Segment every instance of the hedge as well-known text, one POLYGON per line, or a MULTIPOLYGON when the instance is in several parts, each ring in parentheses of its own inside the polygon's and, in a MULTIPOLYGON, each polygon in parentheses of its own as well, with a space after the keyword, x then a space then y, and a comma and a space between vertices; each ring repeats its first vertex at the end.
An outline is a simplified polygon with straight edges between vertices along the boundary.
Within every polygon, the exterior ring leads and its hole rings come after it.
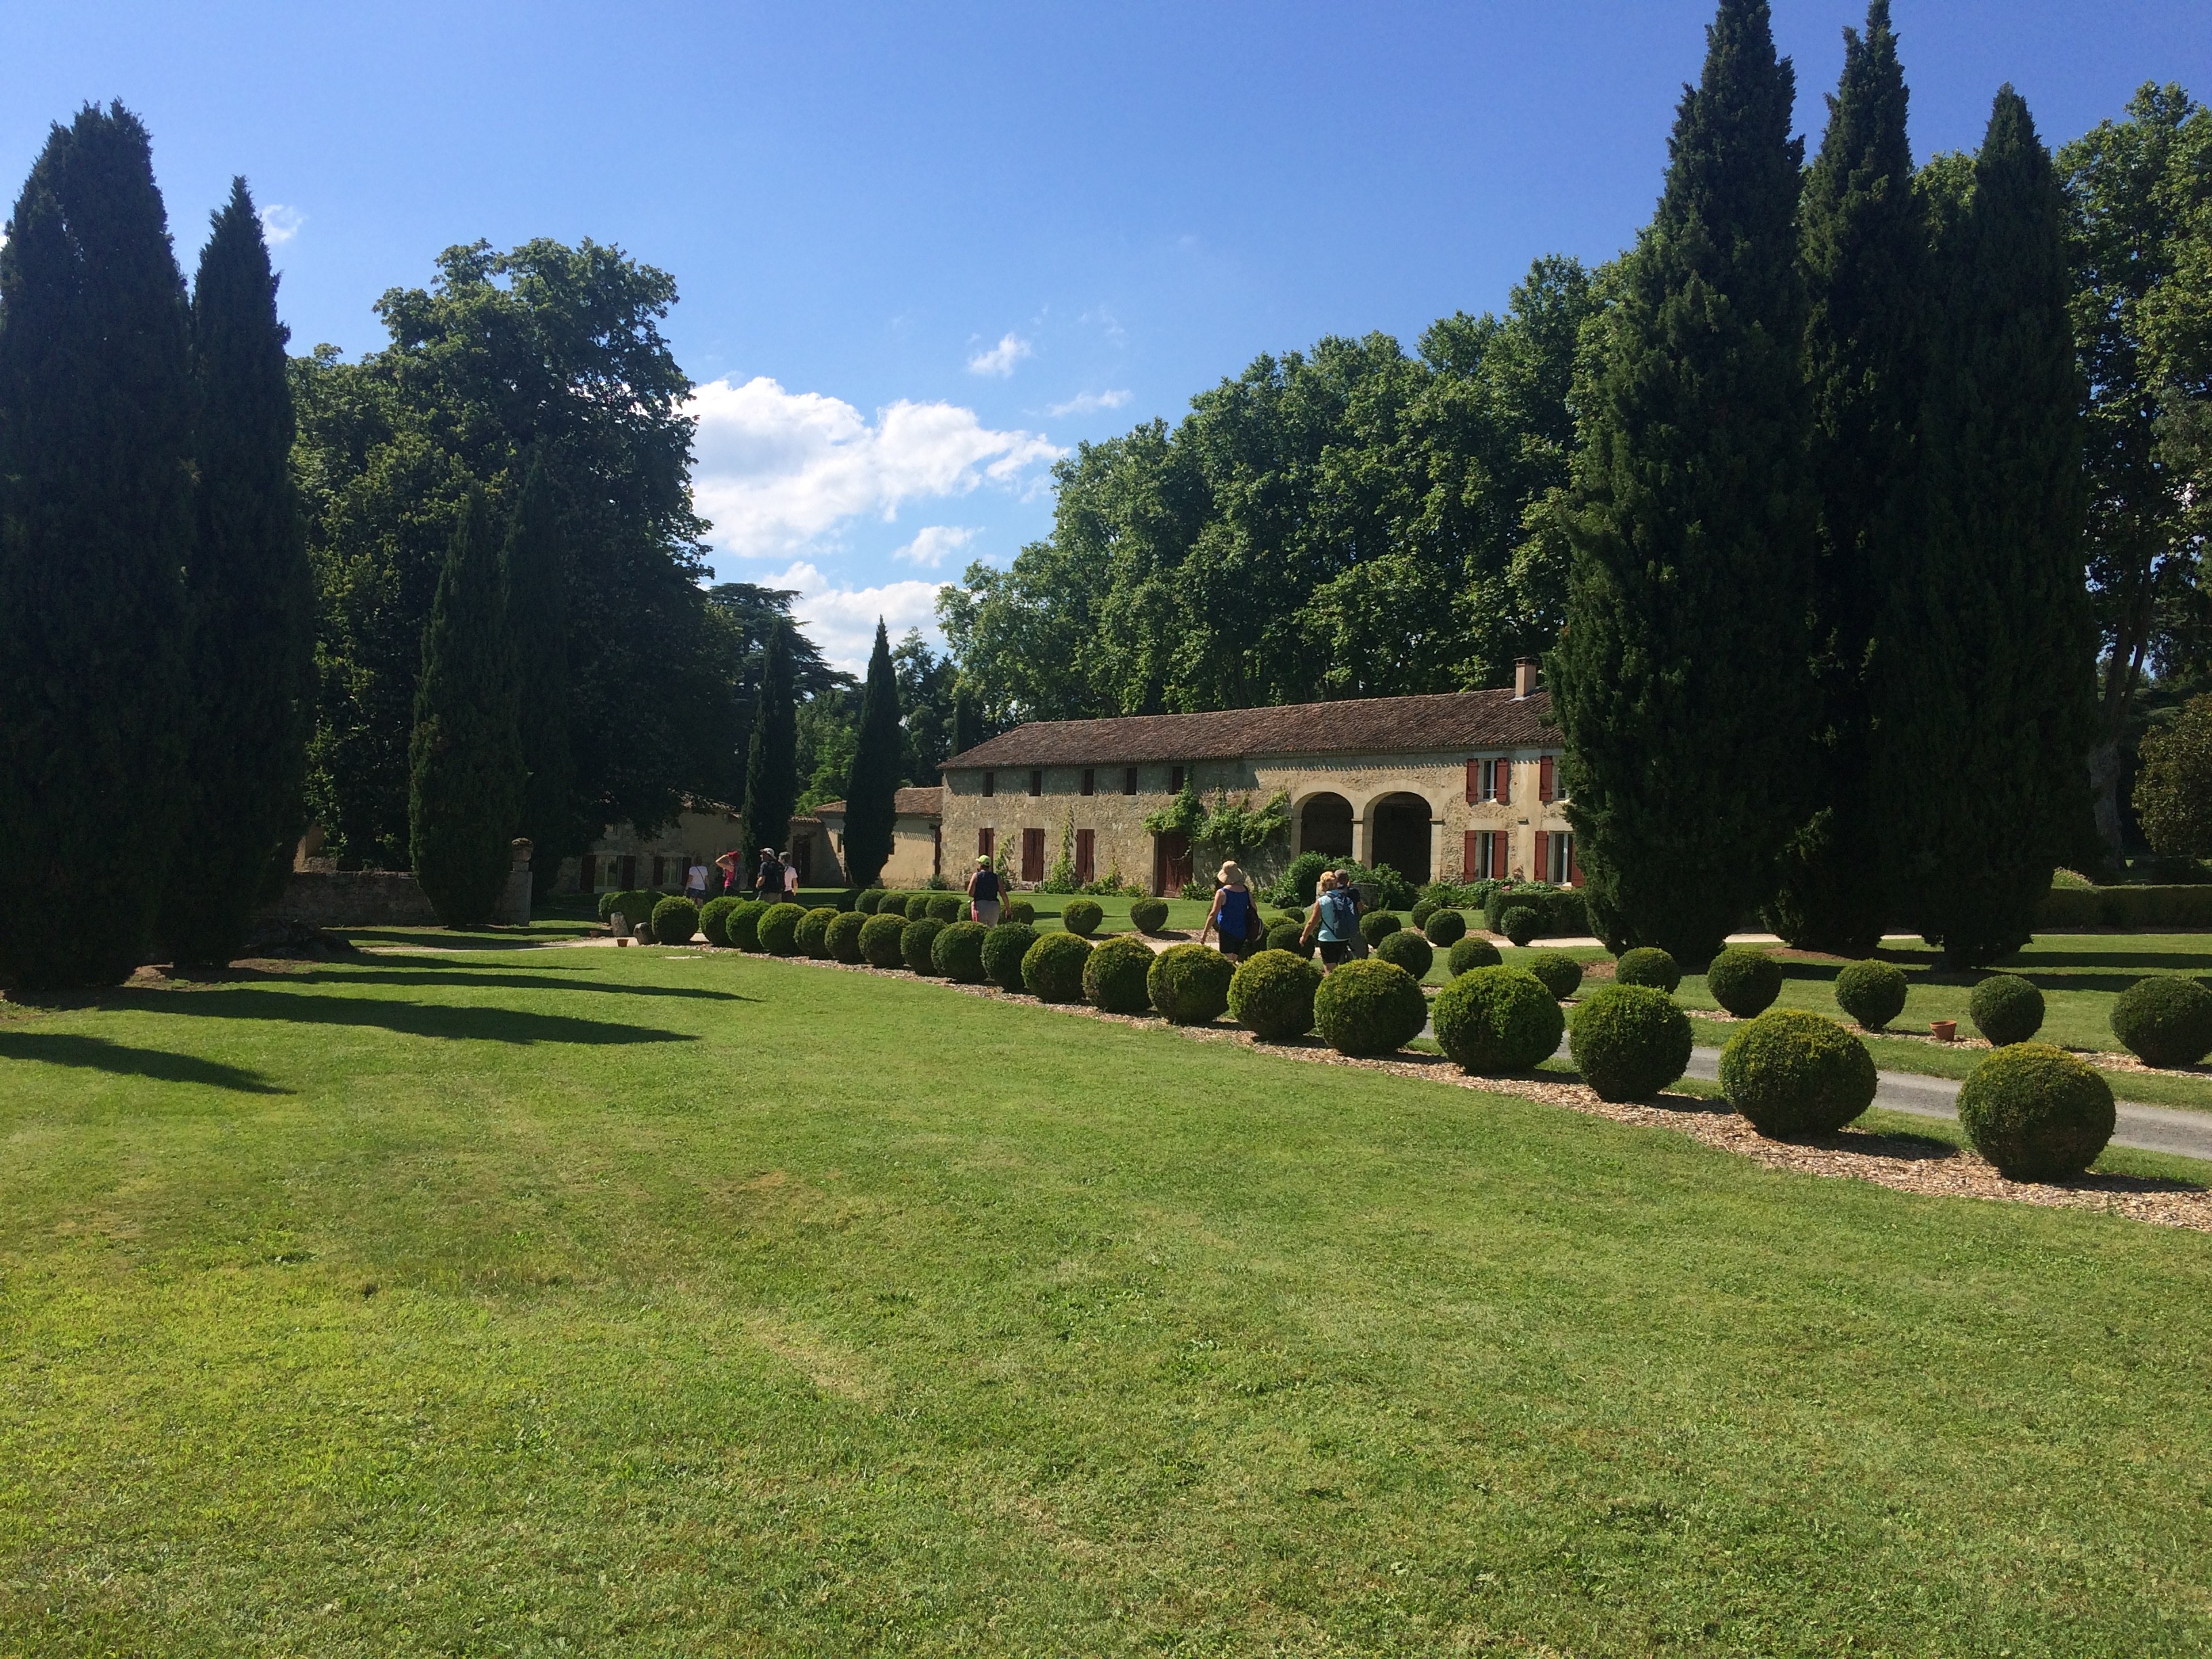
MULTIPOLYGON (((925 897, 926 915, 943 926, 950 926, 960 920, 968 908, 969 902, 963 895, 951 893, 933 893, 925 897)), ((910 917, 913 907, 910 902, 908 908, 910 917)))
POLYGON ((1456 908, 1438 908, 1420 925, 1431 944, 1440 949, 1448 949, 1468 934, 1465 916, 1456 908))
POLYGON ((982 948, 981 964, 988 981, 1011 993, 1023 993, 1025 988, 1023 967, 1026 953, 1040 936, 1028 923, 1002 922, 988 928, 982 948))
POLYGON ((1508 908, 1524 907, 1534 911, 1537 918, 1536 937, 1583 936, 1591 932, 1583 896, 1579 890, 1535 884, 1500 884, 1492 888, 1483 904, 1487 932, 1504 935, 1503 915, 1508 908))
POLYGON ((1974 987, 1969 999, 1969 1017, 1978 1031, 1996 1048, 2025 1042, 2034 1036, 2044 1021, 2045 1008, 2042 993, 2031 982, 2020 975, 1999 973, 1986 977, 1974 987))
POLYGON ((1402 969, 1377 958, 1346 962, 1325 976, 1315 996, 1315 1019, 1322 1038, 1340 1053, 1352 1057, 1395 1052, 1419 1035, 1427 1018, 1426 1003, 1418 982, 1402 969))
POLYGON ((902 936, 907 925, 902 916, 886 911, 867 918, 861 929, 860 944, 863 957, 873 967, 890 969, 902 967, 904 959, 901 946, 902 936))
POLYGON ((2037 933, 2070 932, 2104 928, 2158 932, 2212 928, 2212 885, 2187 884, 2051 890, 2039 907, 2034 924, 2037 933))
POLYGON ((1694 1038, 1689 1019, 1663 991, 1647 986, 1617 984, 1601 987, 1578 1004, 1570 1025, 1571 1050, 1577 1070, 1602 1100, 1613 1103, 1648 1099, 1681 1077, 1687 1066, 1694 1038))
POLYGON ((651 927, 654 942, 665 945, 688 945, 698 929, 699 908, 688 898, 678 896, 661 900, 651 914, 651 927))
POLYGON ((1265 1042, 1286 1042, 1297 1040, 1313 1029, 1315 995, 1323 978, 1318 968, 1308 959, 1295 954, 1270 948, 1254 954, 1236 969, 1229 987, 1228 1003, 1230 1015, 1265 1042))
POLYGON ((2212 992, 2194 980, 2177 975, 2157 975, 2138 981, 2117 998, 2110 1015, 2111 1028, 2125 1047, 2148 1065, 2164 1069, 2196 1066, 2212 1050, 2212 992))
POLYGON ((1401 929, 1386 935, 1375 947, 1374 954, 1381 959, 1394 963, 1419 980, 1427 974, 1434 960, 1434 948, 1422 933, 1410 929, 1401 929))
POLYGON ((2116 1126, 2116 1110, 2109 1083, 2094 1067, 2051 1045, 2027 1042, 1996 1048, 1970 1072, 1960 1091, 1957 1115, 1971 1143, 2009 1181, 2052 1181, 2080 1175, 2103 1152, 2116 1126))
POLYGON ((1679 988, 1683 974, 1671 954, 1660 947, 1645 946, 1631 949, 1620 956, 1616 964, 1615 977, 1617 984, 1645 986, 1671 995, 1679 988))
POLYGON ((1067 1003, 1083 1000, 1083 972, 1092 948, 1082 937, 1063 930, 1038 935, 1022 959, 1022 988, 1042 1002, 1067 1003))
POLYGON ((933 943, 947 925, 933 916, 926 915, 919 920, 909 919, 901 936, 901 954, 905 966, 918 976, 935 976, 936 971, 933 953, 933 943))
POLYGON ((839 913, 834 907, 818 906, 805 910, 794 930, 794 941, 800 953, 817 959, 829 959, 830 953, 828 940, 828 929, 839 913))
POLYGON ((830 955, 840 962, 857 963, 864 960, 861 936, 866 925, 875 918, 867 913, 854 910, 841 912, 829 925, 825 936, 830 955))
POLYGON ((859 914, 872 915, 878 913, 881 902, 887 895, 887 890, 876 888, 862 890, 858 896, 854 905, 859 914))
POLYGON ((1784 977, 1780 963, 1764 951, 1734 945, 1724 948, 1712 959, 1706 970, 1707 990, 1724 1011, 1740 1018, 1753 1018, 1770 1008, 1781 993, 1784 977))
POLYGON ((1876 1086, 1875 1066, 1864 1042, 1836 1022, 1802 1010, 1780 1009, 1761 1013, 1731 1036, 1723 1050, 1718 1073, 1725 1097, 1762 1135, 1776 1138, 1831 1134, 1863 1113, 1872 1102, 1876 1086))
POLYGON ((1165 927, 1170 912, 1166 901, 1158 897, 1143 897, 1132 902, 1129 911, 1132 925, 1145 934, 1158 934, 1165 927))
POLYGON ((773 956, 789 957, 797 953, 796 928, 807 912, 802 906, 790 902, 780 902, 769 907, 758 921, 758 936, 763 948, 773 956))
POLYGON ((699 930, 713 946, 729 949, 732 944, 727 924, 732 915, 743 902, 734 896, 724 896, 709 900, 700 912, 699 930))
POLYGON ((758 930, 760 920, 771 907, 764 902, 756 899, 739 900, 736 908, 730 913, 726 925, 731 945, 741 951, 751 953, 761 953, 766 948, 760 939, 758 930))
POLYGON ((1447 971, 1454 978, 1478 968, 1498 966, 1503 957, 1490 939, 1468 934, 1451 945, 1447 958, 1447 971))
POLYGON ((1869 959, 1848 963, 1839 972, 1834 984, 1834 995, 1839 1007, 1868 1031, 1879 1031, 1900 1013, 1906 1001, 1908 983, 1903 971, 1892 963, 1869 959))
POLYGON ((1069 899, 1064 903, 1060 919, 1064 929, 1079 936, 1087 938, 1095 933, 1103 921, 1103 908, 1094 899, 1079 896, 1069 899))
POLYGON ((1153 963, 1153 951, 1135 935, 1121 935, 1092 950, 1084 965, 1082 984, 1085 1000, 1103 1011, 1121 1015, 1146 1012, 1151 1005, 1146 979, 1153 963))
POLYGON ((1403 922, 1398 915, 1387 910, 1376 910, 1358 917, 1358 927, 1361 936, 1370 948, 1379 945, 1382 940, 1403 928, 1403 922))
POLYGON ((1534 976, 1561 1002, 1574 995, 1580 988, 1584 972, 1581 961, 1559 950, 1540 950, 1532 951, 1518 964, 1534 976))
POLYGON ((932 960, 936 974, 957 983, 981 983, 986 977, 982 962, 982 948, 990 928, 970 919, 947 925, 937 935, 932 947, 932 960))
POLYGON ((1147 973, 1146 986, 1151 1004, 1172 1024, 1186 1025, 1210 1024, 1227 1011, 1229 989, 1237 965, 1231 958, 1206 945, 1193 941, 1173 945, 1153 958, 1147 973))
POLYGON ((1445 1054, 1472 1074, 1495 1075, 1530 1070, 1555 1053, 1564 1030, 1564 1018, 1557 1000, 1531 973, 1501 965, 1476 968, 1457 976, 1436 997, 1431 1012, 1437 1042, 1445 1054))

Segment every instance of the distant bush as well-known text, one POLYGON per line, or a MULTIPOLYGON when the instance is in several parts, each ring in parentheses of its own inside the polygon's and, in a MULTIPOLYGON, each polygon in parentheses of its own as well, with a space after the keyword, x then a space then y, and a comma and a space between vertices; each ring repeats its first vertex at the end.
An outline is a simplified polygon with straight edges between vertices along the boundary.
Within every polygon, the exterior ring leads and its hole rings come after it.
POLYGON ((603 899, 605 918, 611 922, 616 914, 623 916, 629 932, 633 934, 641 925, 649 927, 653 912, 662 896, 659 893, 647 890, 623 890, 608 895, 603 899))
POLYGON ((1034 905, 1026 898, 1011 897, 1002 901, 1001 918, 1003 921, 1033 927, 1036 921, 1034 905))
POLYGON ((856 898, 855 908, 860 914, 869 915, 878 914, 881 902, 886 896, 886 890, 876 888, 861 890, 856 898))
POLYGON ((1080 937, 1088 938, 1095 934, 1103 921, 1103 908, 1095 900, 1085 897, 1073 897, 1064 903, 1061 914, 1062 927, 1067 931, 1080 937))
POLYGON ((1313 902, 1320 874, 1337 862, 1328 854, 1308 850, 1294 858, 1274 884, 1267 890, 1269 902, 1288 907, 1302 907, 1313 902))
POLYGON ((1497 948, 1489 939, 1470 934, 1462 938, 1451 945, 1447 958, 1447 971, 1454 978, 1476 969, 1500 965, 1503 958, 1497 948))
POLYGON ((1775 1002, 1783 986, 1782 965, 1765 952, 1730 945, 1715 956, 1706 970, 1707 989, 1723 1009, 1741 1019, 1760 1015, 1775 1002))
POLYGON ((1535 913, 1537 925, 1531 937, 1581 936, 1590 932, 1584 895, 1578 890, 1536 883, 1491 883, 1482 902, 1487 931, 1512 938, 1503 920, 1508 908, 1526 908, 1535 913))
POLYGON ((2014 975, 1996 973, 1976 984, 1969 998, 1969 1017, 1978 1031, 1994 1046, 2002 1047, 2027 1041, 2039 1031, 2045 1018, 2045 1000, 2039 989, 2025 978, 2014 975))
POLYGON ((865 927, 877 918, 856 909, 840 912, 827 927, 825 937, 829 954, 836 960, 849 963, 857 963, 864 960, 861 936, 865 927))
POLYGON ((2139 980, 2116 1000, 2110 1016, 2111 1028, 2124 1046, 2148 1065, 2165 1068, 2195 1066, 2212 1052, 2212 993, 2195 981, 2174 975, 2159 975, 2139 980))
POLYGON ((968 901, 964 895, 945 892, 929 894, 924 901, 927 917, 948 927, 959 921, 968 907, 968 901))
POLYGON ((1426 975, 1434 960, 1434 949, 1422 933, 1410 929, 1401 929, 1386 935, 1375 947, 1375 955, 1381 959, 1391 962, 1402 968, 1418 980, 1426 975))
POLYGON ((1904 973, 1893 964, 1872 959, 1850 962, 1839 972, 1834 985, 1834 995, 1838 1006, 1867 1031, 1879 1031, 1897 1018, 1905 1005, 1908 986, 1904 973))
POLYGON ((1148 896, 1135 900, 1131 903, 1129 911, 1132 925, 1140 932, 1149 935, 1157 935, 1165 927, 1169 915, 1169 905, 1164 898, 1148 896))
POLYGON ((1632 948, 1618 958, 1614 977, 1618 984, 1649 987, 1671 996, 1680 985, 1682 975, 1680 969, 1670 953, 1657 946, 1632 948))
POLYGON ((1803 1010, 1777 1009, 1759 1014, 1729 1039, 1719 1063, 1720 1081, 1729 1103, 1763 1135, 1778 1139, 1834 1133, 1872 1103, 1876 1085, 1875 1066, 1863 1042, 1836 1023, 1803 1010))
POLYGON ((1443 1052, 1472 1074, 1493 1075, 1530 1070, 1558 1050, 1565 1020, 1557 1000, 1534 975, 1520 969, 1501 966, 1480 967, 1455 976, 1437 996, 1431 1008, 1437 1040, 1443 1052))
POLYGON ((1229 988, 1237 965, 1232 959, 1205 945, 1188 942, 1173 945, 1155 957, 1149 966, 1146 982, 1151 1005, 1172 1024, 1188 1025, 1211 1024, 1227 1010, 1229 988))
POLYGON ((1022 960, 1023 987, 1033 996, 1044 1002, 1066 1003, 1083 1000, 1083 973, 1092 948, 1082 936, 1062 931, 1039 934, 1022 960))
POLYGON ((811 957, 827 959, 830 954, 828 941, 828 928, 839 914, 833 907, 819 906, 805 909, 794 931, 794 942, 801 953, 811 957))
POLYGON ((2025 1042, 1996 1048, 1973 1067, 1961 1086, 1958 1101, 1958 1118, 1970 1141, 2009 1181, 2059 1181, 2080 1175, 2102 1153, 2114 1130, 2117 1115, 2109 1083, 2094 1067, 2051 1045, 2025 1042))
POLYGON ((699 908, 686 897, 670 897, 659 901, 651 914, 651 927, 655 942, 664 945, 688 945, 698 929, 699 908))
POLYGON ((908 924, 901 915, 880 911, 864 923, 860 936, 860 946, 863 957, 871 965, 881 969, 896 969, 903 966, 904 960, 901 939, 908 924))
POLYGON ((699 929, 711 945, 729 949, 732 944, 727 925, 731 915, 743 901, 725 895, 710 900, 700 909, 699 929))
POLYGON ((1419 922, 1431 944, 1440 949, 1448 949, 1463 938, 1468 931, 1466 918, 1457 908, 1439 908, 1422 923, 1419 922))
POLYGON ((1422 896, 1411 907, 1409 916, 1410 927, 1425 931, 1428 921, 1437 912, 1443 908, 1444 900, 1424 889, 1422 896))
POLYGON ((935 975, 960 983, 979 983, 983 981, 982 947, 989 929, 981 924, 968 919, 944 926, 937 934, 932 946, 932 961, 935 975))
POLYGON ((1227 1005, 1231 1018, 1251 1030, 1262 1041, 1274 1042, 1293 1042, 1313 1029, 1315 996, 1322 977, 1319 969, 1302 956, 1269 947, 1251 956, 1236 969, 1229 985, 1227 1005))
POLYGON ((609 890, 599 893, 597 901, 597 911, 599 921, 608 923, 617 906, 617 901, 623 896, 617 890, 609 890))
POLYGON ((841 914, 858 913, 859 893, 857 890, 848 889, 840 892, 834 902, 833 908, 841 914))
POLYGON ((771 906, 757 899, 739 900, 736 908, 730 913, 726 925, 732 946, 750 953, 761 953, 766 948, 759 938, 759 922, 771 906))
POLYGON ((947 925, 928 915, 919 920, 908 920, 901 938, 902 959, 908 970, 921 976, 934 976, 936 972, 933 954, 933 943, 947 925))
POLYGON ((1030 925, 1018 922, 1002 922, 988 928, 982 949, 981 963, 988 981, 1012 994, 1025 991, 1023 964, 1027 951, 1040 936, 1030 925))
POLYGON ((1427 1005, 1418 981, 1402 969, 1385 961, 1371 958, 1345 963, 1325 976, 1315 996, 1315 1021, 1322 1038, 1339 1052, 1352 1056, 1379 1054, 1396 1051, 1418 1036, 1427 1019, 1427 1005))
POLYGON ((1377 910, 1361 916, 1358 923, 1360 933, 1370 948, 1377 946, 1382 939, 1401 930, 1404 924, 1397 915, 1387 910, 1377 910))
POLYGON ((1601 987, 1577 1004, 1570 1025, 1570 1045, 1576 1068, 1602 1100, 1615 1102, 1645 1100, 1673 1084, 1686 1071, 1693 1040, 1690 1021, 1666 993, 1650 986, 1619 984, 1601 987))
POLYGON ((1310 959, 1314 953, 1312 945, 1301 944, 1304 930, 1302 921, 1278 921, 1269 927, 1264 938, 1264 949, 1284 951, 1304 959, 1310 959))
POLYGON ((909 895, 902 891, 884 891, 878 899, 876 914, 905 918, 909 895))
POLYGON ((1537 911, 1528 906, 1516 904, 1506 907, 1502 913, 1496 932, 1502 933, 1514 945, 1527 947, 1541 930, 1540 919, 1537 911))
POLYGON ((796 929, 807 913, 803 907, 793 902, 779 902, 768 908, 758 921, 758 936, 763 948, 769 954, 780 957, 790 957, 797 953, 796 929))
POLYGON ((1532 974, 1559 1000, 1563 1001, 1576 994, 1583 981, 1584 970, 1580 961, 1558 950, 1540 950, 1533 951, 1518 964, 1532 974))
POLYGON ((1119 935, 1091 951, 1084 965, 1082 986, 1085 1000, 1106 1012, 1136 1015, 1150 1009, 1146 978, 1153 962, 1153 952, 1138 936, 1119 935))

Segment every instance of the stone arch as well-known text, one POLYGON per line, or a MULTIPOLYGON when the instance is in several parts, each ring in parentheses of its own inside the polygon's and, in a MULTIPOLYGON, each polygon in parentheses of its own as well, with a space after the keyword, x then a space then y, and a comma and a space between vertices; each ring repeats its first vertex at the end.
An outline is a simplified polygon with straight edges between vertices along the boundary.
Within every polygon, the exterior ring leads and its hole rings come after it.
POLYGON ((1335 792, 1322 791, 1306 797, 1297 807, 1298 834, 1297 848, 1299 852, 1316 851, 1330 856, 1349 858, 1354 854, 1355 812, 1349 799, 1335 792))
POLYGON ((1378 796, 1369 804, 1365 811, 1370 853, 1365 861, 1370 867, 1385 863, 1417 886, 1428 883, 1433 877, 1431 821, 1434 811, 1426 798, 1412 791, 1397 791, 1378 796))

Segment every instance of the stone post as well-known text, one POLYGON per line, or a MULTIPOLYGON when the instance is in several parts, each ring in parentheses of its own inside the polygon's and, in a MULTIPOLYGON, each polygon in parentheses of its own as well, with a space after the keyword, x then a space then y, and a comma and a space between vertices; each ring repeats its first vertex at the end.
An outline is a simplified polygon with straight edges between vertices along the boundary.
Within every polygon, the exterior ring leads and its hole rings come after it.
POLYGON ((503 925, 526 927, 532 922, 532 878, 530 867, 534 845, 528 838, 518 837, 512 842, 514 866, 507 879, 497 920, 503 925))

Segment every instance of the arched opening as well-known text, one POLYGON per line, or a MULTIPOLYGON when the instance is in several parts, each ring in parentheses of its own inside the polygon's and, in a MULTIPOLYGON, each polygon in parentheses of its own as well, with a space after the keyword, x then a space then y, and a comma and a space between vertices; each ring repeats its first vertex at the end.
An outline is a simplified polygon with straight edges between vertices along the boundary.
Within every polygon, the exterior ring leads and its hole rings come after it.
POLYGON ((1386 865, 1418 886, 1431 880, 1431 809, 1427 801, 1416 794, 1399 793, 1384 797, 1370 807, 1371 864, 1386 865))
POLYGON ((1348 799, 1338 794, 1325 793, 1310 797, 1300 809, 1300 851, 1320 853, 1333 857, 1350 858, 1354 851, 1353 830, 1353 810, 1348 799))

